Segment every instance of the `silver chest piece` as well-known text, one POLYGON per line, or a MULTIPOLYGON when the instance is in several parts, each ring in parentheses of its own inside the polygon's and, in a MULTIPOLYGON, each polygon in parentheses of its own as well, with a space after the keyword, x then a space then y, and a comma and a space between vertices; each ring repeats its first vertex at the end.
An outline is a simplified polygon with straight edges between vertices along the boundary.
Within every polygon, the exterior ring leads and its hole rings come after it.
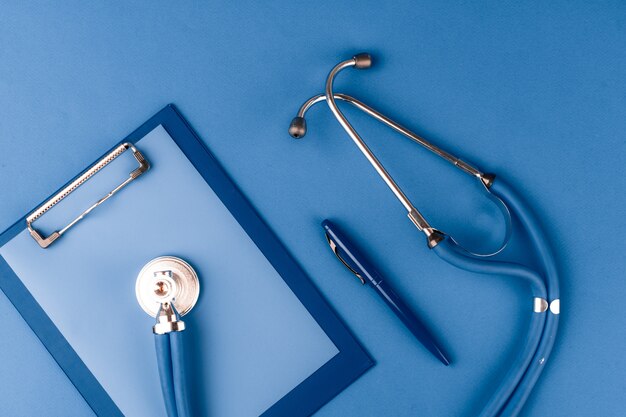
POLYGON ((194 306, 198 300, 200 289, 198 277, 194 269, 186 262, 179 258, 171 256, 162 256, 154 259, 144 266, 138 275, 136 282, 136 297, 143 310, 151 316, 156 318, 163 306, 173 305, 174 309, 181 316, 187 314, 194 306))

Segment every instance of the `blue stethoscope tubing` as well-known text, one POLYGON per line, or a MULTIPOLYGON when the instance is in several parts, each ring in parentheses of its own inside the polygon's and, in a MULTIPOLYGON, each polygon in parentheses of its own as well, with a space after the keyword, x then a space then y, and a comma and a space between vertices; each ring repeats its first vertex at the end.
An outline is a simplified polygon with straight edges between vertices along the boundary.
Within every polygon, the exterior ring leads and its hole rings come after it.
MULTIPOLYGON (((517 217, 526 231, 533 247, 539 258, 543 275, 538 273, 522 265, 508 262, 494 261, 475 257, 465 252, 451 238, 447 237, 432 249, 441 259, 461 269, 476 273, 504 275, 521 279, 529 283, 533 297, 549 300, 548 305, 559 300, 558 276, 555 258, 538 220, 528 205, 507 183, 497 178, 492 185, 490 190, 504 201, 517 217)), ((558 327, 559 312, 558 307, 541 312, 535 310, 531 317, 527 339, 517 358, 497 390, 480 413, 479 417, 516 417, 522 409, 539 378, 553 347, 558 327)))
POLYGON ((525 229, 538 257, 541 264, 548 293, 548 308, 546 323, 539 346, 528 369, 513 395, 509 400, 500 417, 513 417, 518 415, 527 400, 538 380, 553 349, 558 328, 560 311, 560 295, 558 271, 556 259, 553 251, 537 217, 524 200, 505 182, 498 179, 492 184, 491 191, 506 201, 525 229))
POLYGON ((185 345, 184 331, 161 334, 154 335, 159 374, 164 402, 168 417, 191 417, 189 398, 185 369, 185 345))
MULTIPOLYGON (((476 258, 463 252, 450 237, 446 238, 432 249, 444 261, 456 267, 470 272, 483 274, 507 276, 520 279, 527 282, 530 286, 533 297, 546 299, 546 289, 542 278, 534 271, 522 265, 510 262, 488 261, 482 258, 476 258)), ((505 404, 519 383, 531 361, 539 344, 546 319, 546 312, 532 312, 526 341, 517 358, 510 368, 503 381, 480 413, 479 417, 492 417, 497 415, 500 410, 505 404)))

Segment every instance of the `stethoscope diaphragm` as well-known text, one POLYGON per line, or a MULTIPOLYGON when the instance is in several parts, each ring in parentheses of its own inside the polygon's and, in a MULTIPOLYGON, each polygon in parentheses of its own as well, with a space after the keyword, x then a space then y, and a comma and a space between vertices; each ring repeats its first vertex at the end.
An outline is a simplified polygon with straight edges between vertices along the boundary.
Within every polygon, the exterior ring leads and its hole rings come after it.
POLYGON ((156 317, 162 303, 171 302, 181 317, 187 314, 194 306, 198 299, 200 290, 199 279, 194 269, 186 262, 179 258, 171 256, 162 256, 152 260, 143 267, 138 275, 135 288, 137 300, 144 311, 152 317, 156 317))

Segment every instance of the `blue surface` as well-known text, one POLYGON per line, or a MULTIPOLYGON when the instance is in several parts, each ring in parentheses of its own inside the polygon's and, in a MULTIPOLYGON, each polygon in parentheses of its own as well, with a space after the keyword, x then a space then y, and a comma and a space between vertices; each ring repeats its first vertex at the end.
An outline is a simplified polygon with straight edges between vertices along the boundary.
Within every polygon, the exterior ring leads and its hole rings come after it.
MULTIPOLYGON (((340 75, 335 88, 359 98, 513 184, 543 218, 554 243, 562 277, 562 319, 554 354, 525 410, 524 416, 620 416, 625 408, 626 338, 626 261, 624 257, 626 165, 626 49, 626 6, 621 2, 560 1, 542 4, 403 1, 377 4, 364 2, 183 3, 163 1, 89 3, 66 0, 63 4, 3 5, 0 28, 0 100, 4 112, 0 124, 0 230, 12 222, 165 104, 174 101, 233 178, 374 357, 378 365, 320 411, 317 416, 454 416, 475 414, 500 381, 521 343, 520 337, 527 323, 524 311, 527 291, 505 280, 464 273, 442 263, 426 246, 399 206, 323 106, 310 112, 307 138, 293 141, 285 131, 300 102, 322 90, 325 76, 334 63, 357 51, 370 50, 378 60, 371 70, 340 75), (318 225, 326 217, 340 221, 350 235, 360 236, 363 247, 422 317, 438 328, 455 363, 448 370, 426 354, 383 305, 357 286, 329 251, 318 225)), ((501 230, 492 232, 493 223, 501 224, 497 209, 481 197, 473 183, 405 140, 349 110, 345 110, 431 222, 466 241, 496 241, 501 230)), ((52 415, 63 405, 67 415, 85 416, 84 405, 65 385, 46 378, 56 370, 36 339, 27 335, 20 319, 4 322, 2 352, 13 359, 0 362, 0 374, 17 376, 0 381, 1 415, 52 415), (29 384, 14 384, 16 377, 29 384)), ((11 306, 0 300, 2 311, 11 312, 11 306)))

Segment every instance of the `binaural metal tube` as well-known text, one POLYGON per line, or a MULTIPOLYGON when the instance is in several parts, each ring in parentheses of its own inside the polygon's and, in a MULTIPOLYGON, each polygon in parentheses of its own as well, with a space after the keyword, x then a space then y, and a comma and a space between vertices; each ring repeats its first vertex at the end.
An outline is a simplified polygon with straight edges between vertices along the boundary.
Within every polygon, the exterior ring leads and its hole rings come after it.
MULTIPOLYGON (((349 95, 338 93, 334 93, 334 99, 347 102, 372 117, 427 149, 455 166, 470 175, 482 180, 485 174, 473 166, 442 149, 415 133, 396 122, 359 100, 349 95)), ((326 100, 326 94, 319 94, 312 97, 304 103, 298 111, 297 118, 304 120, 307 111, 313 106, 318 103, 326 100)), ((302 129, 290 131, 294 137, 299 138, 303 137, 306 132, 305 124, 302 129)))
POLYGON ((341 62, 332 69, 328 76, 325 89, 326 93, 325 95, 327 103, 332 112, 341 125, 355 143, 359 149, 407 210, 411 212, 414 208, 411 202, 372 152, 336 105, 333 90, 333 84, 335 76, 342 70, 356 65, 356 56, 355 58, 341 62))
MULTIPOLYGON (((499 207, 502 211, 506 222, 506 235, 500 247, 489 253, 478 253, 465 248, 466 252, 479 257, 492 256, 500 252, 507 246, 511 233, 511 214, 505 202, 497 195, 491 192, 491 187, 494 183, 495 175, 484 173, 461 159, 440 148, 359 100, 346 94, 334 93, 334 99, 344 101, 349 103, 366 114, 407 137, 445 160, 466 173, 481 181, 482 185, 486 188, 487 194, 499 207)), ((316 104, 327 100, 326 94, 318 94, 304 102, 290 124, 289 133, 292 137, 298 139, 304 137, 307 132, 305 116, 308 110, 316 104)), ((421 230, 421 220, 414 217, 420 213, 415 210, 408 214, 413 223, 420 224, 417 228, 421 230)), ((429 237, 429 246, 434 248, 440 236, 429 237)))
MULTIPOLYGON (((325 100, 335 117, 353 141, 408 212, 408 216, 415 226, 427 236, 429 246, 434 248, 443 237, 443 234, 432 227, 415 207, 366 144, 338 107, 335 100, 346 101, 368 115, 407 137, 450 163, 464 172, 480 180, 488 191, 496 177, 491 174, 486 174, 459 158, 440 148, 364 103, 350 96, 333 92, 334 77, 345 68, 354 67, 359 69, 371 67, 372 60, 370 54, 358 54, 351 59, 341 62, 332 69, 327 77, 324 94, 320 94, 310 98, 300 108, 297 115, 292 121, 289 128, 290 135, 295 138, 300 138, 306 135, 307 128, 304 116, 309 109, 315 104, 325 100)), ((498 252, 507 244, 505 243, 498 252)))
POLYGON ((377 172, 408 212, 408 216, 418 229, 426 235, 429 247, 435 247, 443 238, 443 234, 432 227, 423 216, 415 207, 361 138, 339 109, 335 101, 333 89, 334 77, 342 70, 349 67, 364 68, 369 68, 371 65, 371 56, 368 54, 359 54, 350 59, 337 64, 330 72, 327 78, 325 89, 325 93, 327 104, 338 121, 377 172))

